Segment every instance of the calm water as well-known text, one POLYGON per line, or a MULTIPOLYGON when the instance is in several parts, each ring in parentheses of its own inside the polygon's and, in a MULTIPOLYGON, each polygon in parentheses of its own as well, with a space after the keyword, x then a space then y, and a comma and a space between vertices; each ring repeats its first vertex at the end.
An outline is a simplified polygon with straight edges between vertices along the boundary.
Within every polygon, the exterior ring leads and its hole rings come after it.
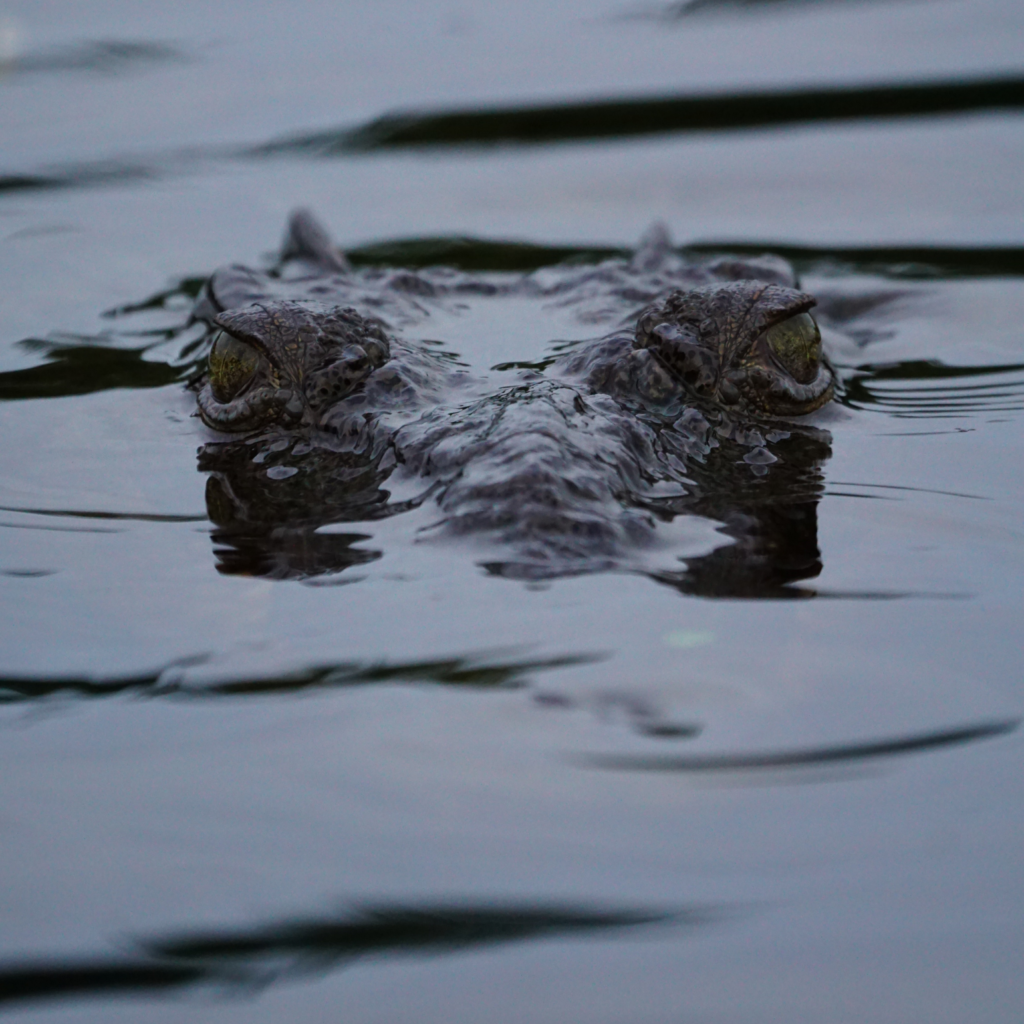
MULTIPOLYGON (((1021 580, 1024 576, 1024 253, 1023 8, 1010 0, 711 4, 578 3, 309 5, 181 3, 155 11, 124 3, 6 2, 0 10, 0 332, 0 845, 0 1008, 13 1020, 93 1021, 782 1022, 1018 1022, 1024 1010, 1021 580), (845 380, 845 398, 816 417, 833 436, 816 523, 823 570, 777 599, 708 599, 623 572, 529 584, 487 576, 474 543, 417 543, 430 509, 318 535, 357 554, 343 572, 293 580, 239 573, 209 520, 195 451, 206 439, 183 384, 200 330, 186 326, 191 294, 220 263, 264 261, 296 205, 314 207, 346 248, 366 260, 451 258, 499 269, 529 268, 576 253, 628 249, 656 218, 683 244, 790 251, 807 290, 847 301, 848 325, 825 336, 845 380), (375 119, 413 109, 419 120, 375 119)), ((428 331, 475 369, 546 356, 552 341, 594 334, 566 313, 508 298, 436 315, 428 331)), ((662 529, 664 561, 711 552, 724 541, 711 521, 679 519, 662 529)))

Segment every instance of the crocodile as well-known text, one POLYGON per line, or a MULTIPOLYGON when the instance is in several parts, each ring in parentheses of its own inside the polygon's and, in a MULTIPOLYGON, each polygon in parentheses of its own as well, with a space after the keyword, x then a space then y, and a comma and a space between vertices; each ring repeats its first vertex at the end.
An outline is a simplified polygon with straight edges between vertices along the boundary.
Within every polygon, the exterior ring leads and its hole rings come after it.
POLYGON ((630 259, 613 259, 594 266, 558 266, 524 274, 469 274, 449 268, 355 270, 310 213, 293 214, 277 268, 267 272, 234 265, 212 275, 194 311, 212 329, 208 368, 197 389, 198 415, 216 435, 199 450, 199 469, 208 473, 207 499, 221 571, 303 579, 338 572, 380 554, 355 545, 367 535, 316 531, 326 524, 361 523, 423 505, 437 511, 420 538, 467 535, 490 541, 494 557, 481 563, 492 575, 540 579, 605 570, 642 571, 685 592, 727 596, 800 593, 789 585, 821 571, 815 524, 822 465, 830 454, 830 434, 805 418, 832 400, 837 382, 811 311, 816 299, 798 288, 793 268, 777 257, 688 261, 677 254, 663 228, 652 228, 630 259), (494 295, 524 296, 569 310, 579 321, 613 328, 596 339, 558 343, 552 356, 535 364, 502 364, 500 378, 473 372, 442 345, 409 337, 438 310, 494 295), (714 520, 726 538, 712 553, 653 569, 644 555, 661 546, 659 526, 682 514, 714 520))

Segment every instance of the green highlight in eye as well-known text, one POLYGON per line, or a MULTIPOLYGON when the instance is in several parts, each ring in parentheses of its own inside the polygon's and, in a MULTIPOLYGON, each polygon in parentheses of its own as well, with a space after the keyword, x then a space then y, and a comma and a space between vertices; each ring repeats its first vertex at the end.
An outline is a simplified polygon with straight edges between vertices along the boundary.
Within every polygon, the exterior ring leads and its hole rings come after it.
POLYGON ((821 356, 821 337, 819 329, 813 318, 807 313, 801 313, 769 328, 765 335, 767 342, 778 361, 799 383, 806 384, 814 380, 818 372, 821 356))
POLYGON ((209 378, 212 392, 218 402, 226 403, 235 398, 252 379, 259 364, 259 353, 249 345, 222 331, 216 336, 209 358, 209 378))
POLYGON ((669 646, 681 649, 690 649, 715 643, 715 635, 712 631, 694 630, 676 630, 663 635, 664 642, 669 646))

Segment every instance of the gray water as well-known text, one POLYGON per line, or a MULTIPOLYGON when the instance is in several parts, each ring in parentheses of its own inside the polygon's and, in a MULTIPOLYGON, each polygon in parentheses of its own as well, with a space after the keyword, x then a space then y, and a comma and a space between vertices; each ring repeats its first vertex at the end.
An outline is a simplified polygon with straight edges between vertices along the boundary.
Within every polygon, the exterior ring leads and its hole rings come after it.
MULTIPOLYGON (((1020 87, 1024 9, 1010 0, 666 5, 621 2, 422 5, 22 3, 7 1, 0 13, 0 424, 0 763, 0 1008, 13 1020, 95 1021, 898 1022, 1015 1022, 1024 1014, 1021 737, 1022 417, 1024 406, 1024 123, 1012 90, 1020 87), (430 510, 339 527, 365 555, 342 572, 289 580, 227 572, 195 459, 206 436, 184 384, 200 329, 186 326, 191 293, 220 264, 268 259, 291 208, 312 206, 353 255, 453 252, 496 268, 631 247, 650 222, 663 219, 680 245, 790 252, 809 292, 886 296, 825 339, 846 383, 845 399, 817 415, 833 439, 816 520, 822 572, 771 598, 699 598, 626 571, 531 583, 489 577, 474 542, 422 542, 430 510), (791 95, 793 119, 684 129, 695 97, 791 95), (894 118, 864 88, 929 82, 932 110, 894 118), (582 130, 580 102, 633 101, 616 130, 582 130), (854 119, 819 115, 807 91, 845 89, 864 110, 854 119), (515 112, 541 106, 556 128, 545 139, 519 137, 515 112), (392 112, 422 111, 415 146, 387 134, 392 112), (443 140, 449 112, 473 112, 470 137, 443 140), (966 87, 994 81, 983 102, 966 87)), ((594 334, 564 311, 509 298, 436 315, 428 331, 475 369, 546 356, 552 341, 594 334)), ((724 544, 712 521, 680 518, 662 527, 658 557, 670 565, 724 544)))

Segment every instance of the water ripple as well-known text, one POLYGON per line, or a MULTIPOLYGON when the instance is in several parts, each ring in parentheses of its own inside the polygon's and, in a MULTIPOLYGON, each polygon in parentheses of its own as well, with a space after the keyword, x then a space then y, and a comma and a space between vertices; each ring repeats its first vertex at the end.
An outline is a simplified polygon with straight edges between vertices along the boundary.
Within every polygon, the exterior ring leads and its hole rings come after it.
POLYGON ((366 905, 354 911, 280 920, 233 931, 196 931, 138 942, 135 950, 113 955, 0 962, 0 1003, 132 994, 149 995, 205 984, 251 994, 278 980, 313 975, 322 975, 369 956, 378 961, 398 957, 450 954, 507 943, 540 940, 662 924, 695 927, 723 918, 723 908, 699 905, 669 909, 603 907, 533 903, 458 902, 366 905))
POLYGON ((897 418, 959 418, 995 412, 1014 412, 1024 409, 1024 364, 1012 364, 981 366, 949 366, 934 359, 863 365, 844 375, 843 404, 855 409, 881 411, 897 418))

